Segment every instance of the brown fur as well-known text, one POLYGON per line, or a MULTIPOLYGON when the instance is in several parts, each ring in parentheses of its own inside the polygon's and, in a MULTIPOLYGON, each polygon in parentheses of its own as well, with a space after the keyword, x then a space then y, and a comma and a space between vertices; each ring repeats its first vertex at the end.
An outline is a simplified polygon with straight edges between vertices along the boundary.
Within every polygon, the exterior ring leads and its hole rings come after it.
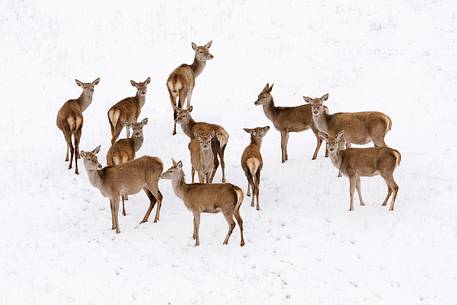
POLYGON ((365 176, 373 176, 380 175, 386 182, 388 189, 388 193, 382 205, 385 206, 392 193, 393 195, 389 210, 393 211, 395 202, 399 188, 393 177, 393 172, 400 163, 401 159, 401 155, 397 150, 387 147, 355 148, 343 149, 346 145, 345 140, 345 131, 340 131, 335 138, 323 132, 319 133, 320 137, 327 142, 330 153, 330 157, 333 165, 338 168, 341 173, 349 178, 350 184, 350 206, 349 210, 353 210, 353 198, 354 190, 357 189, 360 205, 365 206, 361 193, 361 184, 360 177, 365 176))
POLYGON ((173 166, 161 175, 160 178, 165 179, 170 179, 175 193, 184 203, 187 208, 194 214, 194 224, 193 237, 195 240, 195 246, 199 246, 199 235, 200 213, 217 213, 221 212, 224 216, 229 226, 229 230, 224 240, 223 244, 227 244, 235 226, 235 219, 238 224, 241 236, 240 246, 244 246, 243 223, 239 212, 243 199, 243 192, 239 187, 229 183, 213 184, 186 184, 181 160, 177 163, 173 160, 173 166))
POLYGON ((288 160, 287 145, 290 132, 299 132, 311 129, 316 137, 317 143, 312 159, 316 159, 318 151, 319 151, 322 141, 317 134, 318 131, 313 121, 311 113, 311 107, 308 105, 303 105, 292 107, 283 107, 275 106, 273 98, 271 94, 273 83, 271 86, 267 83, 266 87, 261 91, 255 104, 256 105, 262 105, 266 117, 272 122, 274 126, 281 134, 281 147, 282 157, 281 159, 283 163, 288 160))
POLYGON ((184 133, 192 140, 200 136, 208 135, 215 132, 212 143, 212 148, 214 155, 214 166, 213 173, 210 180, 212 182, 219 164, 218 157, 220 160, 222 172, 222 182, 226 182, 225 175, 225 166, 224 155, 226 146, 229 138, 228 134, 223 127, 219 125, 202 122, 195 122, 190 114, 193 110, 193 106, 191 106, 187 109, 181 109, 176 107, 177 113, 176 122, 180 124, 184 133))
POLYGON ((192 168, 191 176, 192 180, 192 183, 194 183, 194 179, 195 171, 197 171, 200 183, 212 183, 212 180, 211 180, 214 168, 214 154, 212 150, 212 139, 215 135, 214 131, 208 135, 200 136, 196 139, 191 140, 188 146, 190 152, 192 168))
MULTIPOLYGON (((208 52, 211 46, 212 40, 203 46, 198 46, 194 43, 192 43, 192 47, 195 51, 195 55, 193 63, 191 65, 183 64, 176 68, 169 76, 167 80, 167 88, 169 93, 170 101, 173 109, 174 121, 176 118, 176 114, 175 106, 182 109, 186 100, 187 100, 187 109, 191 106, 192 93, 195 85, 195 78, 202 72, 206 65, 206 61, 212 59, 214 56, 208 52)), ((172 134, 176 135, 176 123, 175 121, 172 134)))
POLYGON ((67 145, 67 149, 65 161, 69 161, 69 150, 71 155, 68 169, 72 169, 73 158, 75 162, 75 174, 79 174, 77 159, 80 159, 79 146, 83 124, 83 113, 91 103, 92 101, 94 86, 98 84, 100 79, 98 78, 91 83, 83 83, 78 80, 75 80, 78 86, 82 87, 83 91, 78 99, 72 99, 68 101, 59 109, 56 120, 57 127, 63 132, 67 145), (74 147, 72 141, 72 136, 74 140, 74 147))
POLYGON ((100 146, 90 152, 81 152, 86 170, 88 174, 91 184, 101 192, 103 196, 109 198, 111 207, 112 219, 112 229, 119 233, 119 227, 118 216, 120 197, 135 194, 144 190, 150 201, 149 207, 141 223, 147 222, 151 212, 157 201, 157 209, 154 222, 159 221, 162 201, 162 195, 158 186, 159 177, 163 170, 163 163, 158 157, 144 156, 139 158, 116 166, 108 166, 104 168, 98 162, 97 155, 100 149, 100 146))
POLYGON ((253 129, 249 129, 245 128, 244 130, 251 135, 251 141, 249 145, 244 149, 241 159, 241 165, 244 172, 246 176, 248 182, 248 186, 247 195, 250 196, 250 190, 252 187, 253 197, 252 195, 251 205, 253 208, 255 197, 256 199, 256 209, 259 210, 260 209, 259 200, 259 195, 260 175, 263 168, 263 161, 262 156, 260 151, 262 140, 263 138, 270 128, 268 125, 264 127, 258 127, 253 129))
POLYGON ((136 87, 137 91, 136 95, 133 97, 129 97, 122 100, 117 103, 110 108, 107 114, 110 125, 112 137, 111 142, 112 144, 116 141, 120 134, 124 126, 126 127, 127 137, 128 139, 130 136, 130 130, 128 124, 132 124, 137 122, 139 116, 144 105, 147 91, 147 87, 150 82, 150 76, 143 82, 138 83, 132 80, 130 81, 132 86, 136 87))
POLYGON ((363 112, 341 113, 328 114, 324 109, 323 103, 328 99, 328 94, 326 94, 320 98, 314 98, 304 97, 304 100, 312 106, 313 115, 313 119, 318 129, 327 133, 332 136, 334 136, 344 129, 346 144, 366 144, 372 141, 376 147, 385 147, 387 146, 384 140, 386 133, 391 129, 392 123, 390 118, 382 112, 363 112))

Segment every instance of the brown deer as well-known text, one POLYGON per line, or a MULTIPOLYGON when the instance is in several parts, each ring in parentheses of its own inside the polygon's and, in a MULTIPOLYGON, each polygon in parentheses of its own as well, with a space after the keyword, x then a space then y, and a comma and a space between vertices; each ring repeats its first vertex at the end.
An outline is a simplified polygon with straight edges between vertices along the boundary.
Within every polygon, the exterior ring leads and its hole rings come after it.
MULTIPOLYGON (((177 113, 174 107, 184 108, 185 99, 187 100, 187 104, 186 108, 190 108, 191 104, 192 93, 195 85, 195 79, 202 72, 206 65, 206 61, 213 59, 213 55, 209 53, 209 49, 211 46, 212 40, 203 46, 198 46, 192 42, 192 48, 195 52, 194 62, 191 65, 183 64, 176 68, 169 76, 167 80, 167 88, 169 93, 170 99, 174 114, 174 121, 176 118, 177 113), (178 104, 175 102, 179 97, 178 104)), ((176 135, 176 123, 175 121, 172 134, 176 135)))
POLYGON ((76 79, 75 80, 77 85, 83 88, 83 90, 79 98, 68 100, 58 111, 56 122, 58 128, 63 132, 67 145, 67 149, 65 161, 69 161, 69 150, 71 155, 70 161, 68 169, 72 168, 73 157, 75 161, 75 174, 79 174, 77 159, 80 158, 79 146, 83 123, 83 113, 92 102, 93 94, 95 85, 99 84, 100 78, 98 78, 90 83, 84 83, 76 79), (74 139, 74 147, 72 143, 72 135, 74 139))
MULTIPOLYGON (((312 118, 310 105, 303 105, 292 107, 285 107, 275 106, 273 98, 271 94, 273 83, 271 86, 267 83, 264 89, 260 93, 257 100, 255 101, 255 105, 262 105, 266 117, 272 122, 274 126, 281 134, 281 143, 282 161, 283 163, 288 160, 287 145, 290 132, 300 132, 311 128, 316 137, 317 143, 312 159, 316 159, 322 142, 318 135, 318 130, 315 125, 312 118)), ((327 150, 325 155, 328 156, 327 150)))
POLYGON ((214 176, 219 164, 218 156, 219 157, 222 170, 222 182, 226 182, 225 175, 225 166, 224 155, 226 146, 229 138, 228 134, 223 127, 219 125, 202 122, 195 122, 190 114, 193 110, 193 106, 191 106, 187 109, 183 109, 175 107, 177 114, 175 121, 180 124, 183 131, 191 140, 196 138, 199 136, 208 135, 214 131, 215 132, 215 136, 212 141, 212 150, 214 154, 214 166, 213 173, 211 177, 210 181, 213 181, 214 176))
POLYGON ((132 80, 130 81, 132 86, 136 87, 137 91, 136 95, 133 97, 128 97, 120 101, 111 107, 108 112, 108 117, 111 129, 112 138, 111 143, 113 144, 119 136, 124 126, 126 127, 127 137, 128 139, 130 136, 130 124, 137 122, 139 116, 144 105, 147 91, 147 87, 150 82, 150 76, 143 82, 138 83, 132 80))
MULTIPOLYGON (((130 123, 126 122, 125 125, 132 128, 132 137, 118 140, 112 145, 108 151, 107 156, 107 165, 112 166, 122 164, 132 160, 135 158, 135 153, 141 148, 144 139, 143 134, 143 126, 147 124, 148 120, 147 117, 140 122, 130 123)), ((126 213, 124 200, 128 200, 128 196, 122 196, 122 213, 125 217, 126 213)))
POLYGON ((325 94, 320 98, 312 98, 304 96, 304 100, 312 106, 312 117, 317 128, 321 131, 334 136, 344 129, 346 144, 349 148, 351 144, 366 144, 373 141, 375 147, 383 147, 387 146, 384 140, 386 133, 391 129, 392 123, 390 117, 380 112, 344 112, 329 114, 324 107, 323 103, 328 100, 329 95, 325 94))
POLYGON ((240 229, 241 238, 240 247, 245 245, 243 233, 243 222, 239 212, 243 199, 243 192, 239 187, 229 183, 213 184, 203 184, 199 183, 191 184, 186 184, 184 174, 182 167, 183 165, 181 161, 177 162, 173 161, 173 166, 166 171, 159 178, 171 180, 172 186, 175 193, 184 203, 185 206, 192 212, 194 217, 193 222, 193 239, 195 239, 195 246, 200 245, 199 236, 200 213, 217 213, 222 212, 229 226, 228 232, 224 240, 223 244, 227 244, 235 226, 234 217, 240 229))
POLYGON ((361 184, 360 177, 365 176, 373 176, 380 175, 385 181, 388 188, 388 192, 382 206, 386 206, 389 197, 393 194, 389 210, 393 212, 395 202, 399 188, 393 177, 393 173, 396 168, 401 163, 401 156, 400 152, 394 149, 387 147, 355 148, 349 148, 345 149, 346 145, 345 136, 345 131, 341 130, 335 137, 331 136, 324 132, 319 132, 319 136, 326 141, 332 163, 343 175, 349 177, 350 187, 350 206, 349 210, 353 211, 353 200, 354 190, 357 190, 358 195, 361 207, 365 205, 361 193, 361 184))
POLYGON ((116 233, 120 232, 119 227, 118 216, 120 197, 135 194, 143 190, 149 198, 150 204, 148 209, 141 223, 147 222, 151 212, 157 201, 157 208, 154 222, 158 221, 160 217, 160 211, 162 203, 162 195, 158 187, 159 177, 163 170, 163 163, 158 157, 144 156, 139 158, 119 165, 103 167, 98 161, 97 156, 100 150, 100 145, 91 152, 80 151, 91 184, 99 190, 103 196, 109 198, 112 217, 112 228, 116 233))
POLYGON ((250 144, 246 147, 242 155, 241 160, 241 165, 244 172, 248 181, 247 196, 250 196, 250 190, 252 187, 252 192, 253 194, 251 202, 251 207, 255 206, 254 205, 254 200, 256 197, 256 209, 259 210, 260 209, 259 202, 259 191, 260 177, 261 171, 263 167, 263 160, 260 151, 262 140, 263 138, 270 128, 268 125, 264 127, 259 127, 252 129, 244 128, 245 131, 250 134, 251 138, 250 144))
POLYGON ((214 129, 209 135, 199 136, 195 139, 191 140, 188 146, 190 152, 192 169, 191 174, 193 184, 194 182, 195 171, 197 171, 200 183, 212 183, 212 180, 211 180, 214 168, 214 154, 212 150, 212 140, 215 135, 214 129))

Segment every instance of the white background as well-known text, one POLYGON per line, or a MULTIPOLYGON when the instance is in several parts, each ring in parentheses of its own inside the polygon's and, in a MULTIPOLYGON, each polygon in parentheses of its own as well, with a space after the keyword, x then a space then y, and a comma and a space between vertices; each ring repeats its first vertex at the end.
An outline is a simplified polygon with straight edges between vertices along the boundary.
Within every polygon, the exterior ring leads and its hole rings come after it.
POLYGON ((1 173, 0 226, 0 304, 333 304, 455 304, 457 279, 456 139, 457 53, 457 8, 454 0, 406 1, 391 0, 373 1, 155 1, 4 1, 0 2, 1 173), (89 82, 100 76, 91 106, 85 111, 81 148, 88 150, 102 144, 101 163, 111 143, 106 112, 112 104, 136 92, 129 80, 143 81, 148 75, 152 79, 140 118, 149 117, 140 154, 159 156, 169 168, 172 157, 183 161, 189 178, 188 138, 180 131, 172 138, 172 114, 165 83, 168 75, 180 63, 193 61, 192 41, 201 45, 212 39, 211 53, 215 56, 197 80, 192 101, 195 119, 220 124, 231 134, 226 153, 228 180, 246 190, 246 181, 240 167, 240 156, 250 137, 241 128, 271 125, 254 101, 266 82, 274 82, 273 95, 278 106, 303 104, 302 95, 316 97, 328 92, 330 112, 373 110, 386 112, 394 122, 385 142, 402 152, 402 162, 395 174, 400 189, 394 213, 381 206, 387 188, 380 177, 362 179, 362 188, 367 206, 348 212, 349 199, 347 178, 341 178, 321 150, 317 161, 310 161, 316 140, 310 131, 290 135, 288 163, 280 164, 280 135, 274 128, 266 135, 262 149, 265 163, 261 184, 261 211, 254 211, 246 198, 240 212, 245 222, 246 247, 240 248, 238 227, 227 246, 221 245, 228 227, 222 215, 202 215, 200 248, 192 247, 192 215, 173 193, 169 181, 159 183, 164 197, 160 223, 138 225, 147 208, 147 197, 141 193, 129 198, 126 217, 120 217, 121 234, 115 236, 111 230, 109 203, 89 182, 81 161, 80 177, 65 167, 65 139, 54 123, 58 108, 67 100, 81 94, 73 79, 89 82))

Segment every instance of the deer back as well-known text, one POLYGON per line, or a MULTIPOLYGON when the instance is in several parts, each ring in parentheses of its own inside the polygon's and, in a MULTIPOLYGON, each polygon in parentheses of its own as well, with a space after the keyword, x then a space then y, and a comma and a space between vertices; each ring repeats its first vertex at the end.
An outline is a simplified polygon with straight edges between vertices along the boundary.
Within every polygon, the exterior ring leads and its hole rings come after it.
POLYGON ((388 147, 372 147, 368 148, 351 148, 340 151, 341 163, 340 170, 343 175, 350 176, 356 174, 360 176, 372 176, 381 174, 391 172, 399 165, 401 157, 400 153, 396 150, 388 147))
POLYGON ((107 165, 110 166, 121 164, 134 159, 136 154, 134 140, 133 138, 128 138, 126 139, 121 139, 117 141, 112 145, 108 151, 107 156, 107 165))
POLYGON ((238 201, 238 195, 237 191, 238 187, 229 183, 211 184, 204 184, 196 183, 194 184, 186 184, 184 187, 183 200, 187 208, 191 210, 209 213, 215 213, 232 210, 234 209, 238 201))

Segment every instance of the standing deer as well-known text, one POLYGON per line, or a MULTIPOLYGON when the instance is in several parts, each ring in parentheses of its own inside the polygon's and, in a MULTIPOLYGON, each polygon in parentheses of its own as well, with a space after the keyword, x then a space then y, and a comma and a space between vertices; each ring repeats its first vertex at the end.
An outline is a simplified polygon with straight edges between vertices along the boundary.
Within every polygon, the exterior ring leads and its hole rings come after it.
MULTIPOLYGON (((315 125, 312 118, 310 105, 303 105, 292 107, 285 107, 275 106, 273 98, 271 94, 273 83, 270 87, 268 83, 260 93, 257 100, 255 101, 255 105, 262 105, 266 117, 273 123, 275 127, 281 134, 281 143, 282 161, 283 163, 288 160, 287 145, 290 132, 300 132, 311 128, 316 137, 317 143, 312 159, 316 159, 322 142, 318 135, 318 130, 315 125)), ((327 150, 325 155, 328 156, 327 150)))
POLYGON ((130 124, 137 122, 139 116, 144 105, 147 91, 147 87, 150 82, 150 76, 143 82, 138 83, 132 80, 130 81, 132 86, 136 87, 137 91, 136 96, 132 97, 128 97, 120 101, 111 107, 108 112, 108 117, 111 129, 112 138, 111 143, 113 144, 119 136, 124 126, 126 127, 127 137, 128 139, 130 136, 130 124))
POLYGON ((98 162, 97 155, 100 150, 99 146, 90 152, 81 151, 85 167, 91 184, 99 190, 103 196, 109 198, 112 217, 112 228, 116 233, 120 233, 118 218, 119 205, 120 199, 123 196, 135 194, 143 190, 149 198, 150 204, 148 209, 141 223, 147 222, 151 212, 157 201, 157 208, 154 222, 158 221, 160 217, 160 211, 163 197, 158 187, 159 177, 163 170, 163 163, 158 157, 144 156, 137 159, 115 166, 104 167, 98 162))
POLYGON ((180 124, 183 131, 191 140, 203 135, 210 135, 214 130, 215 134, 212 141, 212 150, 214 154, 214 168, 211 177, 210 181, 213 181, 214 176, 219 164, 218 156, 219 157, 222 170, 222 182, 226 182, 225 175, 225 167, 224 154, 227 143, 229 138, 228 134, 223 127, 219 125, 202 122, 195 122, 189 113, 193 111, 193 106, 191 106, 187 109, 182 109, 175 107, 177 113, 175 121, 180 124))
MULTIPOLYGON (((185 99, 187 100, 187 104, 186 108, 190 108, 191 104, 192 93, 195 85, 195 79, 202 72, 206 65, 206 61, 214 58, 214 56, 208 52, 211 46, 212 40, 203 46, 198 46, 192 42, 192 48, 195 52, 194 62, 191 65, 183 64, 176 68, 169 76, 167 80, 167 88, 169 93, 170 99, 174 114, 174 121, 176 118, 177 113, 174 107, 184 108, 185 99), (179 97, 178 104, 175 101, 179 97)), ((176 123, 175 121, 172 134, 176 135, 176 123)))
MULTIPOLYGON (((136 122, 132 124, 128 123, 124 124, 132 128, 132 137, 118 140, 112 145, 108 151, 107 156, 107 165, 112 166, 122 164, 132 160, 135 158, 135 153, 141 148, 144 139, 143 134, 143 126, 147 124, 148 120, 147 117, 140 122, 136 122)), ((124 200, 128 200, 128 196, 122 196, 122 213, 125 217, 126 213, 124 200)))
POLYGON ((349 177, 350 187, 350 206, 349 210, 353 211, 353 199, 354 191, 356 188, 361 206, 365 206, 361 193, 361 184, 360 177, 365 176, 373 176, 380 175, 385 181, 388 188, 388 192, 382 206, 386 206, 389 197, 393 194, 389 210, 393 212, 395 202, 399 188, 393 177, 393 173, 396 168, 401 163, 401 156, 400 152, 394 149, 387 147, 355 148, 349 148, 345 149, 346 145, 345 138, 345 131, 341 130, 335 137, 331 136, 324 132, 319 132, 319 136, 326 141, 329 150, 332 163, 343 175, 349 177))
POLYGON ((243 192, 239 187, 229 183, 213 184, 203 184, 199 183, 193 184, 186 184, 184 174, 182 167, 183 165, 181 161, 177 162, 173 161, 173 166, 166 171, 159 178, 171 180, 172 186, 175 193, 184 203, 185 206, 192 212, 194 217, 193 222, 193 239, 195 239, 195 246, 199 246, 199 235, 200 213, 217 213, 222 212, 229 226, 228 232, 224 240, 223 244, 227 244, 235 226, 234 217, 240 229, 241 238, 240 247, 245 245, 243 233, 243 221, 239 214, 240 207, 243 201, 243 192))
POLYGON ((329 114, 324 107, 323 103, 328 100, 329 95, 325 94, 320 98, 312 98, 304 96, 304 100, 312 106, 312 117, 317 128, 321 131, 333 136, 344 130, 346 144, 349 148, 351 144, 366 144, 373 141, 375 147, 383 147, 387 146, 384 140, 386 133, 391 129, 392 123, 390 117, 380 112, 344 112, 329 114))
POLYGON ((94 87, 99 84, 100 78, 98 78, 91 83, 83 83, 79 80, 75 79, 77 85, 83 88, 83 90, 79 98, 68 100, 58 111, 56 122, 58 128, 63 132, 67 145, 67 149, 65 161, 69 161, 69 150, 71 154, 68 170, 72 168, 73 157, 75 161, 75 174, 79 174, 77 159, 80 158, 79 146, 83 123, 83 113, 92 102, 94 87), (72 135, 74 139, 74 147, 72 143, 72 135))
POLYGON ((214 168, 214 154, 212 150, 212 140, 215 135, 214 129, 209 135, 199 136, 195 139, 191 140, 188 146, 190 152, 192 169, 191 171, 192 183, 194 183, 195 170, 197 171, 200 183, 212 183, 212 176, 214 168))
POLYGON ((251 138, 250 144, 246 147, 242 155, 241 160, 241 165, 244 172, 246 176, 248 182, 247 195, 250 196, 250 190, 252 187, 252 192, 253 194, 251 202, 251 207, 255 206, 254 205, 254 200, 256 197, 256 209, 259 210, 260 209, 259 202, 259 191, 260 177, 261 171, 263 167, 263 160, 260 151, 262 140, 263 138, 270 128, 269 126, 259 127, 252 129, 244 128, 245 131, 250 134, 251 138))

